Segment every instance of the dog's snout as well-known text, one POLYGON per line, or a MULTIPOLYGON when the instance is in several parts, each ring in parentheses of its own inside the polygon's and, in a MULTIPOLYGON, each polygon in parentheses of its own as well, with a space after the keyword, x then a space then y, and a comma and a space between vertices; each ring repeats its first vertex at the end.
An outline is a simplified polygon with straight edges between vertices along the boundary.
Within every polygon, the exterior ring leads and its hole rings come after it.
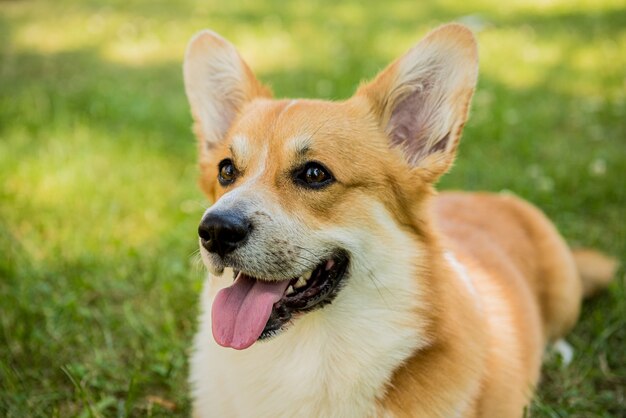
POLYGON ((198 233, 202 244, 209 252, 218 254, 221 258, 233 251, 242 245, 246 240, 252 228, 250 221, 242 215, 234 212, 219 212, 215 213, 210 213, 203 217, 198 229, 198 233))

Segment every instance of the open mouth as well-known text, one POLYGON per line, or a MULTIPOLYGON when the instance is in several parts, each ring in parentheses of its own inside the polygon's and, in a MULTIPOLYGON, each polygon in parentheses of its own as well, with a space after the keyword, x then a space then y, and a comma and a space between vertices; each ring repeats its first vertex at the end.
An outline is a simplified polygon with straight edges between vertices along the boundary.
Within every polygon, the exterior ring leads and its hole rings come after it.
POLYGON ((223 346, 238 349, 244 349, 252 345, 255 341, 275 335, 286 327, 294 315, 314 310, 332 302, 336 296, 349 265, 349 256, 343 251, 337 251, 333 256, 320 262, 315 268, 289 280, 278 281, 250 276, 241 271, 235 271, 235 279, 233 285, 220 291, 214 301, 212 311, 213 334, 217 343, 223 346))

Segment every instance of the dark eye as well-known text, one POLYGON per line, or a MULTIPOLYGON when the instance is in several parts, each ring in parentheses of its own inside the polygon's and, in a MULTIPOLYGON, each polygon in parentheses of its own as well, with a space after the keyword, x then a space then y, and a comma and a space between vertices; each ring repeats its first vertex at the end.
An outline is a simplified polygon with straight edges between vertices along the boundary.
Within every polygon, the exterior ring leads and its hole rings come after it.
POLYGON ((236 178, 237 172, 231 159, 224 159, 219 163, 218 172, 218 180, 222 186, 226 186, 234 182, 236 178))
POLYGON ((334 181, 332 174, 322 164, 315 162, 308 162, 302 167, 296 170, 295 173, 294 180, 299 184, 305 187, 317 189, 325 187, 334 181))

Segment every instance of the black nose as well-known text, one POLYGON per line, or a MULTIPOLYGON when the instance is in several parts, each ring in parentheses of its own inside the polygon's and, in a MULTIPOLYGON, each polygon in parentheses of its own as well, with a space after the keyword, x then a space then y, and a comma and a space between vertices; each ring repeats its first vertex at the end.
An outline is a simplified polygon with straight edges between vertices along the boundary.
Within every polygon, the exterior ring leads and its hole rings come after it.
POLYGON ((198 233, 202 244, 209 252, 217 254, 222 257, 240 247, 245 241, 251 230, 251 224, 243 215, 233 212, 217 212, 215 213, 210 213, 203 217, 198 228, 198 233))

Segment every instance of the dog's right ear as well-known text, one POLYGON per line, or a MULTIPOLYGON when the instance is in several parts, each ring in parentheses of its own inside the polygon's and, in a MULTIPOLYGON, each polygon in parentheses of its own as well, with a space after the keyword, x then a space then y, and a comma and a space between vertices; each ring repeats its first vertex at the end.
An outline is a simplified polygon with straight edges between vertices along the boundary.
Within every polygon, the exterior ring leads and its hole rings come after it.
POLYGON ((211 150, 224 139, 234 120, 245 104, 256 97, 267 97, 271 95, 270 91, 257 80, 250 69, 242 59, 233 45, 216 33, 208 30, 203 30, 194 36, 189 43, 186 52, 183 68, 185 89, 191 108, 195 123, 195 131, 200 142, 200 152, 204 153, 211 150))
POLYGON ((431 32, 418 44, 380 73, 375 80, 361 87, 357 94, 367 98, 375 115, 388 138, 389 145, 402 151, 406 161, 429 182, 435 182, 452 164, 468 112, 470 101, 476 84, 478 71, 478 57, 476 41, 470 30, 459 24, 447 24, 431 32))

